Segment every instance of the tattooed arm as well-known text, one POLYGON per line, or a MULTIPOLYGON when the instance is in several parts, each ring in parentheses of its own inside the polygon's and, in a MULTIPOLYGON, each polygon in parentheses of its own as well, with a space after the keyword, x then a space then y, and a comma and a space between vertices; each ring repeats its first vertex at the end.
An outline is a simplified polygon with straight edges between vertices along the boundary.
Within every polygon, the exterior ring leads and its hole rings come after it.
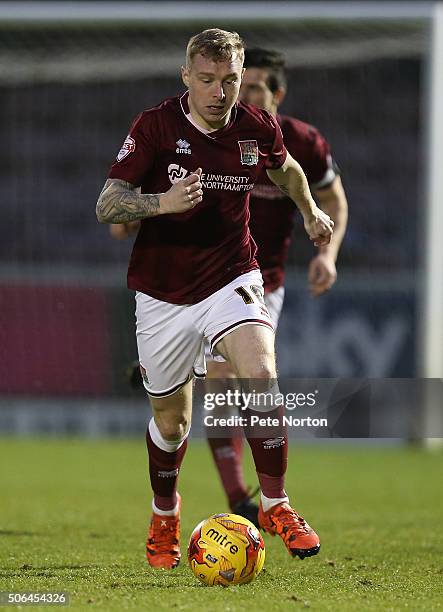
POLYGON ((160 214, 160 194, 140 194, 136 192, 134 185, 125 181, 117 179, 107 179, 97 202, 96 211, 97 217, 100 222, 107 223, 127 223, 160 214))
POLYGON ((286 194, 293 200, 303 217, 305 228, 310 238, 316 246, 322 246, 328 244, 331 238, 334 224, 327 214, 318 208, 311 194, 306 177, 300 165, 288 153, 285 161, 282 167, 276 170, 267 170, 268 177, 286 194))
POLYGON ((202 193, 200 180, 201 168, 172 186, 167 192, 160 194, 141 194, 136 192, 136 187, 130 183, 119 179, 108 179, 103 188, 96 205, 96 212, 98 220, 103 223, 127 223, 162 214, 180 213, 191 209, 202 200, 202 193))

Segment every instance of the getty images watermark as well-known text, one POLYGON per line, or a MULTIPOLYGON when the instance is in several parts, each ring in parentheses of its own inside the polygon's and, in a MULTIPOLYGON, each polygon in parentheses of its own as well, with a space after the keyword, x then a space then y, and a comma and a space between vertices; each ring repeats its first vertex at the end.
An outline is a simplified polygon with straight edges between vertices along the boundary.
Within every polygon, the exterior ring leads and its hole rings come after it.
POLYGON ((224 438, 229 427, 229 435, 241 435, 245 432, 251 438, 280 437, 283 425, 289 437, 304 439, 316 438, 371 439, 386 438, 408 440, 435 439, 443 440, 443 379, 390 379, 338 378, 334 379, 304 378, 281 378, 270 381, 243 379, 219 379, 197 387, 195 408, 200 418, 195 420, 195 425, 201 427, 199 433, 216 438, 224 438))
POLYGON ((269 415, 268 413, 283 407, 288 411, 293 411, 297 409, 315 408, 317 403, 318 389, 307 393, 297 392, 283 393, 273 390, 261 392, 254 389, 249 392, 229 389, 223 392, 215 393, 205 393, 203 397, 203 404, 204 410, 212 414, 205 414, 203 421, 206 427, 276 427, 280 425, 292 427, 307 428, 328 427, 328 418, 314 418, 310 416, 298 417, 293 414, 283 414, 279 417, 269 415), (231 411, 236 408, 236 414, 219 416, 220 411, 231 411), (248 410, 253 413, 241 414, 248 410), (216 414, 211 413, 215 410, 216 414))

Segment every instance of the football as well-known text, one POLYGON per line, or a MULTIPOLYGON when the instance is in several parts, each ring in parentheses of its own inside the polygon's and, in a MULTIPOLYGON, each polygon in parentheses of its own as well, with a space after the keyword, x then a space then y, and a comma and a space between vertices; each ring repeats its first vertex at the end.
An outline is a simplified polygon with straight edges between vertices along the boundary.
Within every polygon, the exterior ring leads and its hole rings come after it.
POLYGON ((188 561, 195 576, 206 585, 212 586, 216 585, 227 586, 249 583, 256 578, 263 568, 265 557, 265 548, 263 538, 255 526, 249 521, 241 516, 233 514, 216 514, 198 524, 192 532, 188 547, 188 561))

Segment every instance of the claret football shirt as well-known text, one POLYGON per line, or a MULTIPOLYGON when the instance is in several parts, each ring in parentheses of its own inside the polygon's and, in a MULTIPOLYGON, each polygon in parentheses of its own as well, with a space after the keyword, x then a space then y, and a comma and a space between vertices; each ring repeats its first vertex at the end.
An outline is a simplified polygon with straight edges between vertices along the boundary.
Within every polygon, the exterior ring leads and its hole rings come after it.
POLYGON ((133 248, 128 271, 128 287, 163 301, 179 304, 192 304, 201 301, 240 275, 258 267, 255 257, 256 246, 249 233, 249 195, 262 169, 276 169, 282 166, 287 155, 279 126, 272 115, 255 107, 238 102, 232 110, 229 123, 219 130, 205 134, 187 119, 189 111, 186 95, 168 99, 156 107, 143 112, 136 118, 110 172, 109 177, 123 180, 141 188, 142 193, 164 193, 176 182, 184 178, 198 168, 202 167, 203 201, 187 212, 157 216, 143 220, 133 248))
MULTIPOLYGON (((252 236, 258 247, 257 258, 263 277, 266 293, 273 291, 284 284, 284 275, 296 210, 294 202, 283 193, 268 177, 265 171, 262 171, 251 193, 250 202, 250 229, 252 236)), ((297 119, 277 114, 277 120, 281 128, 285 144, 290 154, 300 164, 306 175, 311 188, 315 190, 330 186, 339 172, 333 162, 329 144, 316 128, 297 119)))

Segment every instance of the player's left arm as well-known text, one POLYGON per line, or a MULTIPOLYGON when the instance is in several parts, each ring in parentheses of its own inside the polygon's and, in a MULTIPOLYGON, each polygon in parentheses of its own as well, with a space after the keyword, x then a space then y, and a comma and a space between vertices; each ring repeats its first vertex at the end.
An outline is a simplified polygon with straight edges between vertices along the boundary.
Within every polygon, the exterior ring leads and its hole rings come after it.
POLYGON ((267 173, 271 181, 275 183, 282 191, 292 199, 303 216, 305 229, 308 234, 310 239, 314 241, 315 246, 325 246, 329 244, 333 233, 334 223, 330 217, 318 207, 311 194, 306 177, 300 165, 299 165, 288 152, 285 161, 281 167, 277 169, 268 169, 267 173))
POLYGON ((334 222, 334 231, 329 244, 321 246, 318 253, 311 261, 309 266, 308 275, 309 287, 312 295, 318 296, 330 289, 335 282, 337 278, 336 262, 341 244, 343 240, 346 230, 348 217, 348 207, 347 200, 340 176, 336 176, 331 184, 324 188, 319 188, 314 190, 314 194, 321 208, 325 210, 334 222))

